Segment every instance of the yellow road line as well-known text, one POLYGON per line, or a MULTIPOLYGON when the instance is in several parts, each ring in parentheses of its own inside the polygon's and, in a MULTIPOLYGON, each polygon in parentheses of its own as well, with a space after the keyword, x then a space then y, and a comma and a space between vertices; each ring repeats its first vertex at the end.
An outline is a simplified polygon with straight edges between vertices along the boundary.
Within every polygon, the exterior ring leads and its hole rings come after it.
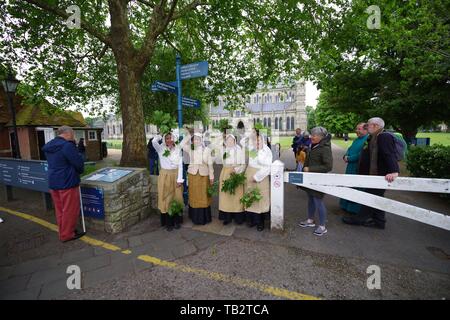
MULTIPOLYGON (((318 300, 319 298, 309 295, 274 287, 251 280, 228 275, 216 272, 212 272, 204 269, 195 268, 160 259, 158 258, 146 255, 141 255, 136 258, 142 261, 155 265, 182 272, 195 274, 215 281, 229 283, 242 287, 258 290, 277 297, 295 300, 318 300)), ((36 223, 58 233, 58 227, 55 225, 37 217, 2 207, 0 207, 0 210, 36 223)), ((131 250, 124 250, 117 246, 86 236, 79 239, 93 246, 101 247, 113 251, 117 251, 126 254, 131 254, 131 250)))
POLYGON ((146 255, 139 255, 138 259, 155 265, 164 267, 186 273, 192 273, 217 281, 234 284, 238 286, 255 289, 272 295, 278 297, 296 300, 318 300, 318 298, 313 296, 270 286, 255 281, 210 271, 177 264, 177 263, 167 261, 146 255))

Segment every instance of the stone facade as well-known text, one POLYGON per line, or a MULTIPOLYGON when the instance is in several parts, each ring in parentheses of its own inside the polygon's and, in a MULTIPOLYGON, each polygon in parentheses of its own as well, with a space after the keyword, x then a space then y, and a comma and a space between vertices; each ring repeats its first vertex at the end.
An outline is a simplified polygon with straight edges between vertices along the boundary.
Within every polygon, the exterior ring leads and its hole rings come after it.
POLYGON ((209 115, 213 125, 218 123, 222 119, 229 119, 231 125, 235 128, 251 128, 254 124, 258 122, 271 129, 281 136, 294 135, 296 128, 306 129, 307 123, 306 104, 305 81, 298 81, 285 85, 280 85, 265 87, 259 86, 255 93, 247 97, 247 102, 243 110, 232 111, 226 110, 226 102, 223 98, 219 98, 219 105, 216 106, 210 105, 210 111, 209 115))
MULTIPOLYGON (((109 139, 119 139, 119 140, 123 139, 123 132, 122 117, 115 115, 109 115, 106 121, 102 122, 98 122, 95 124, 96 126, 101 125, 103 126, 103 138, 108 140, 109 139)), ((146 138, 149 139, 157 134, 157 129, 155 125, 145 124, 145 130, 146 138)))
POLYGON ((103 220, 86 217, 85 219, 87 227, 111 233, 116 233, 121 232, 130 227, 147 218, 154 210, 151 205, 154 199, 156 187, 151 186, 150 181, 150 176, 146 168, 119 168, 122 169, 132 169, 133 172, 112 183, 85 180, 91 175, 85 177, 80 185, 83 187, 99 187, 103 189, 105 218, 103 220))

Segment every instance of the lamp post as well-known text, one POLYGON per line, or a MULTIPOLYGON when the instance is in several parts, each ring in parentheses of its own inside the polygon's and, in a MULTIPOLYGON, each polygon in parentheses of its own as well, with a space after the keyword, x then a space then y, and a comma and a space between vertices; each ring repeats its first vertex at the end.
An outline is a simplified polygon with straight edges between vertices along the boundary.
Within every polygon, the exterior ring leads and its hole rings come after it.
POLYGON ((11 72, 9 72, 8 77, 4 80, 2 82, 5 91, 7 95, 9 108, 12 115, 13 126, 15 139, 14 140, 15 147, 13 151, 15 157, 21 159, 20 152, 19 143, 16 122, 16 114, 14 104, 14 97, 19 81, 13 76, 11 72))

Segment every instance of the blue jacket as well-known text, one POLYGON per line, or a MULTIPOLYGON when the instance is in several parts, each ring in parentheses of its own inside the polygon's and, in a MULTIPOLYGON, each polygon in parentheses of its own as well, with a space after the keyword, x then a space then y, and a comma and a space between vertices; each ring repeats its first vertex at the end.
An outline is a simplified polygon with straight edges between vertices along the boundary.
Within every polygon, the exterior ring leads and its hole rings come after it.
POLYGON ((55 190, 60 190, 72 188, 78 186, 80 183, 80 174, 82 174, 84 170, 84 163, 82 158, 80 155, 74 142, 68 141, 61 137, 56 137, 43 146, 42 151, 44 151, 48 162, 48 170, 49 188, 55 190))

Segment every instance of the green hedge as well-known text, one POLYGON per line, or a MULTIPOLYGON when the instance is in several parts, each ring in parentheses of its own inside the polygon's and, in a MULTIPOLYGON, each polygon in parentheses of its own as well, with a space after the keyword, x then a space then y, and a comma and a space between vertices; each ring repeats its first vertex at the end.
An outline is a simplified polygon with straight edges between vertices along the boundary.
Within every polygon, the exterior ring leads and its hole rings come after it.
POLYGON ((444 145, 439 145, 427 146, 411 146, 409 149, 406 164, 407 162, 407 168, 413 177, 433 178, 450 179, 450 146, 442 146, 444 145))

